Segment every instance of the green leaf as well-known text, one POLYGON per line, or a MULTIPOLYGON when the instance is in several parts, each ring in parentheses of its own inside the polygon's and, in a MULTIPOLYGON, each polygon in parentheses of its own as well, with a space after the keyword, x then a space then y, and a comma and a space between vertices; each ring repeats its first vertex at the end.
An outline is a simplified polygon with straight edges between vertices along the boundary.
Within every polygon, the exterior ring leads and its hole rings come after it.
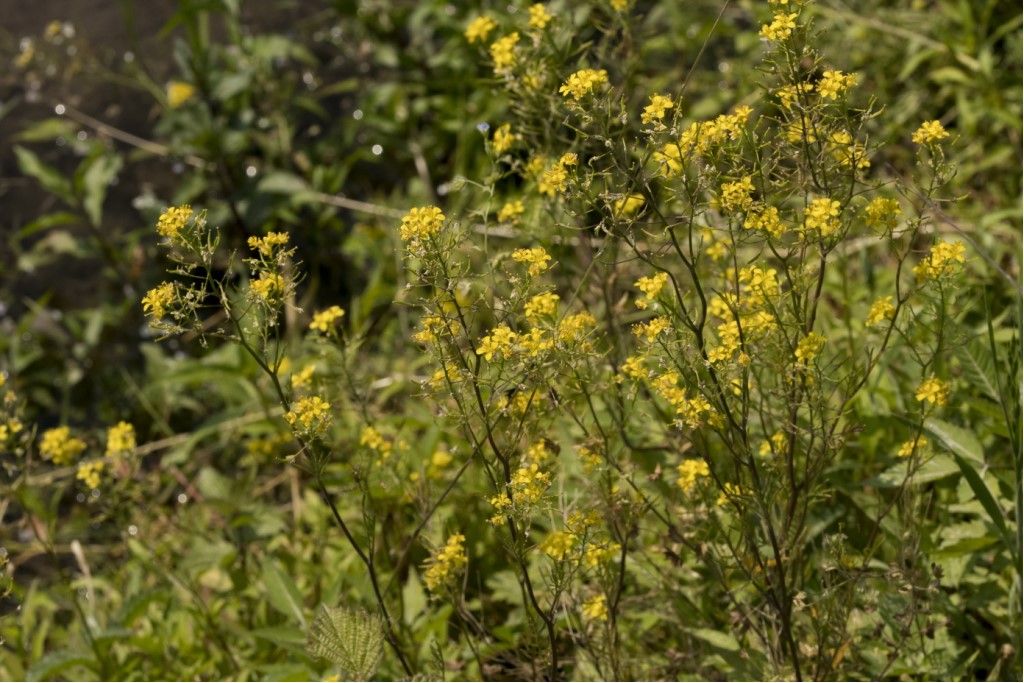
POLYGON ((102 213, 102 206, 109 186, 116 177, 122 166, 121 157, 113 155, 103 155, 82 163, 90 163, 81 176, 83 200, 83 207, 93 226, 100 226, 102 213))
POLYGON ((74 197, 70 181, 58 171, 42 162, 35 153, 21 146, 15 146, 14 150, 16 155, 19 168, 23 174, 34 178, 46 189, 59 197, 68 204, 74 205, 74 197))
POLYGON ((740 649, 740 644, 732 635, 712 629, 697 628, 688 630, 690 634, 706 642, 719 649, 729 652, 738 652, 740 649))
POLYGON ((295 619, 303 627, 307 626, 304 614, 302 597, 292 578, 285 573, 276 561, 269 560, 263 564, 263 581, 267 591, 268 600, 277 610, 295 619))
POLYGON ((975 496, 987 512, 991 521, 998 531, 1007 549, 1015 559, 1018 567, 1021 559, 1016 557, 1016 545, 1006 525, 1005 519, 1006 514, 997 502, 985 482, 970 462, 956 453, 954 458, 975 496))
POLYGON ((310 628, 307 639, 307 649, 312 655, 329 661, 341 668, 346 678, 353 680, 369 680, 373 675, 383 655, 384 637, 382 624, 378 617, 361 610, 322 606, 310 628))
POLYGON ((984 465, 984 458, 982 446, 972 432, 956 426, 934 418, 928 418, 924 424, 924 429, 952 452, 967 459, 980 464, 984 465))
POLYGON ((91 656, 81 653, 65 650, 57 650, 47 654, 33 664, 25 674, 28 681, 45 681, 54 680, 62 673, 74 667, 83 666, 95 670, 95 661, 91 656))
MULTIPOLYGON (((914 474, 910 483, 917 484, 922 484, 940 480, 957 474, 959 469, 956 463, 945 452, 935 455, 921 465, 914 474)), ((896 487, 902 484, 907 474, 908 460, 900 459, 875 479, 873 483, 880 487, 896 487)))

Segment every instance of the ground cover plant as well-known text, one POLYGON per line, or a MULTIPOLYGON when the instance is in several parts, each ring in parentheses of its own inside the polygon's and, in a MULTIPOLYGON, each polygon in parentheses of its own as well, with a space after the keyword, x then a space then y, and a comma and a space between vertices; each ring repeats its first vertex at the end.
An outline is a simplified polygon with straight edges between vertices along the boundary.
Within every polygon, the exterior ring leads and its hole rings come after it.
POLYGON ((5 196, 0 425, 1 673, 5 679, 535 680, 1000 679, 1021 676, 1020 95, 1020 12, 1001 3, 842 3, 817 0, 670 3, 621 0, 478 5, 374 2, 254 6, 181 0, 146 38, 112 50, 59 20, 28 36, 3 36, 12 69, 4 78, 5 196))

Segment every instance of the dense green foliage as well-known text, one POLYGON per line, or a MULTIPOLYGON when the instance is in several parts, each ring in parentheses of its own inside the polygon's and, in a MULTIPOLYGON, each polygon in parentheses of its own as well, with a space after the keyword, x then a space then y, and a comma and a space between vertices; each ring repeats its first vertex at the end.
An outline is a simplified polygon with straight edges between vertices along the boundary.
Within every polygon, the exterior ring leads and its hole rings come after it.
POLYGON ((242 3, 237 0, 179 0, 165 24, 140 34, 130 2, 113 46, 68 23, 42 21, 33 36, 0 35, 0 140, 0 378, 0 677, 7 679, 315 679, 319 678, 592 679, 1001 679, 1021 676, 1021 83, 1021 10, 1006 1, 799 3, 800 25, 782 48, 758 36, 779 6, 759 1, 550 2, 551 24, 528 28, 529 3, 361 2, 242 3), (795 311, 777 314, 777 327, 800 334, 719 366, 689 314, 702 282, 723 298, 749 265, 777 267, 795 311), (780 243, 729 221, 720 193, 754 166, 758 200, 803 215, 810 196, 843 197, 843 235, 806 248, 806 224, 780 243), (851 94, 800 110, 828 129, 851 134, 843 153, 792 127, 791 111, 772 94, 794 74, 819 82, 829 68, 859 75, 851 94), (552 291, 579 331, 551 327, 553 355, 541 365, 519 359, 493 335, 505 323, 521 334, 541 317, 522 305, 552 291), (729 149, 674 168, 664 152, 692 122, 711 121, 744 105, 756 112, 729 149), (701 339, 637 352, 629 328, 657 311, 701 339), (501 512, 519 466, 557 461, 529 509, 501 512), (624 381, 631 353, 682 376, 691 403, 674 400, 664 384, 624 381), (962 273, 928 279, 912 267, 943 242, 967 247, 962 273), (871 233, 857 219, 874 198, 900 198, 902 227, 871 233), (914 282, 898 309, 885 337, 861 324, 874 300, 897 291, 914 282), (558 87, 583 68, 606 69, 607 82, 579 106, 558 87), (638 309, 636 279, 664 272, 684 290, 638 309), (489 44, 514 29, 522 33, 518 65, 494 70, 489 44), (403 220, 410 207, 441 206, 444 232, 403 220), (639 121, 654 92, 675 98, 662 126, 639 121), (714 483, 686 486, 681 462, 710 463, 714 483), (939 120, 951 137, 915 145, 911 134, 925 121, 939 120), (733 268, 697 261, 712 230, 733 268), (465 28, 482 13, 498 22, 485 42, 468 42, 465 28), (513 250, 540 247, 553 254, 551 266, 526 275, 531 256, 513 250), (686 250, 670 237, 681 206, 690 211, 686 250), (933 375, 952 392, 948 402, 920 399, 933 375), (161 232, 167 207, 188 205, 195 213, 161 232), (764 389, 749 426, 728 421, 764 389), (313 428, 311 396, 326 396, 331 411, 313 428), (819 331, 829 339, 824 351, 792 352, 819 331), (333 305, 345 315, 310 331, 310 320, 333 305), (553 169, 572 177, 550 195, 541 188, 553 169), (112 438, 108 428, 131 423, 136 443, 112 438), (524 201, 520 217, 496 218, 506 201, 524 201), (502 150, 495 132, 507 122, 518 137, 502 150), (772 462, 804 463, 803 483, 772 462), (289 243, 261 250, 258 239, 281 232, 289 243), (174 283, 174 297, 153 296, 162 281, 174 283), (871 153, 863 169, 842 154, 871 153), (775 531, 800 529, 778 547, 775 531), (920 435, 930 445, 898 453, 920 435), (714 408, 691 402, 704 389, 714 408))

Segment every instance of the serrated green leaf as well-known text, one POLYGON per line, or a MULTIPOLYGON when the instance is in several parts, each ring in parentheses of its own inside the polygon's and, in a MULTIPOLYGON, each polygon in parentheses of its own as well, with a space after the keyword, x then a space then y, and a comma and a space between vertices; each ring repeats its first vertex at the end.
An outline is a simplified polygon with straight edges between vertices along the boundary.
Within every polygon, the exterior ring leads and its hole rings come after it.
POLYGON ((362 610, 322 606, 308 631, 307 648, 312 655, 329 661, 341 668, 347 678, 354 680, 369 680, 373 675, 383 655, 384 639, 383 627, 379 618, 362 610))

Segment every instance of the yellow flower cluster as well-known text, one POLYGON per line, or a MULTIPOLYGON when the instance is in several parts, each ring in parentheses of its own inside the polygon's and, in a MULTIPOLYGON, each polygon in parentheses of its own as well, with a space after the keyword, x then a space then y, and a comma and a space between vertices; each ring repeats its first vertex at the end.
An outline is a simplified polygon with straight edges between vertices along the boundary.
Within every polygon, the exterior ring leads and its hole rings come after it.
POLYGON ((512 132, 511 124, 505 123, 498 127, 493 134, 491 141, 492 148, 495 154, 500 155, 510 150, 520 136, 512 132))
POLYGON ((750 106, 742 105, 735 108, 731 113, 723 114, 708 122, 694 122, 683 132, 678 141, 668 143, 653 155, 654 161, 663 167, 668 174, 678 174, 692 154, 702 155, 713 145, 722 143, 728 140, 736 140, 741 137, 744 125, 752 112, 750 106))
POLYGON ((323 433, 329 426, 331 422, 330 405, 327 401, 318 396, 309 396, 298 399, 293 405, 291 410, 285 414, 285 419, 292 428, 311 435, 317 435, 323 433))
POLYGON ((798 342, 794 355, 799 366, 806 366, 815 359, 825 345, 827 338, 822 334, 815 332, 811 332, 798 342))
POLYGON ((149 290, 143 298, 141 302, 145 315, 149 316, 155 319, 160 319, 164 317, 176 298, 176 292, 174 284, 169 282, 164 282, 154 288, 149 290))
POLYGON ((764 441, 759 448, 759 455, 765 457, 771 455, 773 452, 779 454, 783 451, 786 445, 787 441, 785 434, 780 431, 772 435, 769 440, 764 441))
POLYGON ((487 361, 491 361, 496 354, 508 358, 511 354, 518 335, 505 324, 501 324, 491 330, 489 334, 482 338, 480 343, 475 352, 487 361))
POLYGON ((923 381, 919 386, 916 393, 915 398, 919 401, 933 404, 937 406, 944 406, 948 401, 950 390, 949 385, 936 377, 932 376, 923 381))
POLYGON ((495 41, 490 47, 490 53, 495 73, 499 75, 506 72, 514 66, 516 62, 516 50, 520 37, 517 32, 513 32, 495 41))
POLYGON ((869 168, 871 164, 866 149, 863 144, 854 140, 853 136, 848 131, 840 130, 832 133, 829 137, 828 148, 833 157, 842 164, 861 170, 869 168))
POLYGON ((56 465, 60 466, 67 465, 74 461, 86 448, 85 442, 71 434, 70 427, 62 426, 47 430, 43 434, 39 446, 39 453, 44 459, 52 461, 56 465))
POLYGON ((912 140, 915 144, 922 145, 930 145, 941 141, 949 137, 949 134, 938 120, 933 120, 922 123, 912 136, 912 140))
POLYGON ((858 78, 856 74, 847 74, 837 70, 826 70, 821 79, 816 85, 816 89, 820 96, 826 99, 835 100, 848 89, 856 85, 858 78))
POLYGON ((559 89, 559 93, 566 97, 570 97, 577 102, 581 100, 596 88, 608 83, 608 75, 605 69, 582 69, 570 75, 559 89))
POLYGON ((405 242, 416 243, 435 235, 440 231, 446 218, 441 209, 435 206, 413 207, 402 219, 400 230, 400 237, 405 242))
POLYGON ((257 251, 265 257, 269 258, 273 256, 275 248, 289 244, 289 236, 287 233, 271 232, 262 237, 254 236, 250 236, 247 243, 250 249, 257 251))
POLYGON ((615 218, 624 218, 633 216, 644 205, 645 201, 641 194, 631 194, 620 198, 615 201, 612 206, 612 212, 615 218))
POLYGON ((928 440, 922 436, 918 436, 913 439, 908 440, 901 444, 896 453, 897 456, 903 458, 912 456, 916 452, 922 452, 928 445, 928 440))
POLYGON ((578 156, 574 153, 566 153, 561 156, 557 162, 542 172, 538 182, 538 191, 542 194, 549 197, 553 197, 565 190, 568 185, 569 176, 568 169, 578 164, 578 156))
POLYGON ((557 330, 557 334, 559 341, 567 343, 570 342, 579 342, 582 337, 592 328, 596 325, 596 320, 593 315, 588 312, 585 311, 566 316, 559 324, 557 330))
POLYGON ((424 572, 424 583, 427 589, 434 592, 454 579, 468 563, 468 556, 465 549, 465 536, 459 532, 449 536, 445 545, 430 560, 424 572))
POLYGON ((135 451, 137 443, 134 427, 129 422, 120 421, 108 429, 106 443, 106 456, 117 456, 129 454, 135 451))
POLYGON ((667 283, 669 278, 668 273, 664 272, 660 272, 654 275, 642 277, 635 282, 635 286, 645 295, 636 300, 636 306, 640 309, 647 309, 650 305, 656 301, 657 297, 667 283))
POLYGON ((529 16, 528 25, 532 28, 539 30, 543 30, 554 17, 548 11, 544 4, 536 3, 529 7, 529 16))
POLYGON ((528 264, 527 272, 531 277, 535 277, 547 270, 549 261, 551 261, 551 257, 544 248, 539 247, 516 249, 511 255, 513 260, 519 263, 524 263, 528 264))
POLYGON ((719 197, 719 205, 725 212, 736 212, 745 210, 749 208, 753 205, 753 200, 751 194, 754 190, 751 176, 746 176, 737 181, 724 183, 721 185, 719 197))
POLYGON ((97 489, 101 485, 102 479, 101 475, 105 467, 105 462, 100 459, 94 459, 80 464, 76 473, 76 479, 82 482, 88 489, 97 489))
POLYGON ((602 564, 609 562, 618 556, 621 551, 621 546, 616 543, 605 543, 601 544, 589 544, 584 554, 584 562, 585 566, 592 569, 602 564))
POLYGON ((313 318, 309 325, 309 329, 320 333, 327 334, 334 328, 336 324, 345 314, 345 310, 336 304, 314 314, 313 318))
POLYGON ((870 307, 866 320, 867 326, 874 326, 889 320, 895 315, 896 309, 892 296, 884 296, 875 300, 870 307))
POLYGON ((556 531, 548 534, 540 544, 539 549, 544 553, 556 561, 562 561, 571 553, 576 544, 578 539, 573 533, 564 531, 556 531))
POLYGON ((717 423, 717 415, 710 403, 702 395, 688 398, 685 389, 679 386, 680 377, 676 371, 669 371, 655 378, 651 383, 652 389, 667 402, 671 405, 678 418, 679 423, 691 429, 697 429, 704 425, 705 421, 712 423, 717 423))
POLYGON ((251 289, 257 298, 267 303, 274 303, 285 293, 285 279, 278 273, 263 272, 259 278, 251 282, 251 289))
POLYGON ((297 392, 303 392, 311 386, 315 373, 317 367, 313 364, 308 364, 298 371, 292 374, 290 381, 292 389, 297 392))
POLYGON ((478 16, 469 22, 465 30, 464 35, 467 41, 471 44, 484 41, 497 26, 496 22, 488 16, 478 16))
POLYGON ((536 322, 546 317, 551 316, 556 312, 557 304, 560 299, 558 295, 552 292, 535 295, 525 304, 524 311, 525 317, 532 322, 536 322))
POLYGON ((674 103, 670 97, 659 94, 653 94, 650 98, 649 104, 646 105, 641 115, 641 122, 645 125, 662 122, 668 110, 674 108, 674 103))
POLYGON ((745 218, 743 227, 746 229, 762 231, 775 238, 781 237, 785 230, 785 226, 782 221, 779 210, 773 206, 769 206, 759 210, 753 210, 748 213, 745 218))
POLYGON ((608 620, 608 611, 606 598, 604 594, 599 594, 590 598, 584 602, 581 611, 584 618, 590 621, 602 622, 608 620))
POLYGON ((504 523, 505 517, 515 512, 524 514, 541 500, 551 481, 550 475, 542 470, 539 464, 534 463, 519 468, 513 474, 506 491, 492 497, 489 501, 496 511, 489 521, 492 525, 500 525, 504 523))
POLYGON ((509 223, 516 223, 525 210, 524 204, 522 200, 510 200, 503 205, 497 215, 498 222, 509 223))
POLYGON ((818 232, 823 237, 829 237, 838 231, 840 227, 839 217, 841 206, 839 201, 826 198, 816 198, 810 202, 805 212, 805 219, 804 224, 805 230, 818 232))
POLYGON ((896 199, 883 197, 877 197, 867 204, 863 212, 867 226, 873 229, 880 230, 892 230, 897 226, 901 211, 900 204, 896 199))
POLYGON ((632 330, 634 335, 645 339, 647 343, 652 344, 661 333, 671 328, 671 324, 668 318, 663 316, 659 316, 643 323, 639 323, 633 326, 632 330))
POLYGON ((762 26, 760 32, 760 36, 769 41, 782 41, 788 38, 796 27, 796 23, 797 13, 776 13, 771 23, 762 26))
POLYGON ((914 267, 913 271, 918 280, 932 280, 947 276, 951 276, 960 272, 966 260, 966 249, 964 243, 940 241, 933 245, 928 255, 914 267))
POLYGON ((393 449, 393 444, 390 440, 383 436, 379 430, 372 426, 365 426, 361 431, 359 444, 368 448, 376 452, 381 456, 386 458, 390 455, 393 449))
POLYGON ((814 85, 810 83, 801 83, 797 84, 789 84, 778 89, 775 94, 779 99, 784 109, 789 110, 802 94, 807 94, 814 91, 814 85))
POLYGON ((156 228, 158 233, 172 241, 177 241, 181 239, 181 232, 193 215, 193 210, 188 204, 176 207, 169 207, 159 216, 156 228))
POLYGON ((706 462, 701 459, 685 459, 677 467, 678 477, 676 483, 679 488, 685 493, 690 493, 697 485, 700 479, 710 475, 710 471, 706 462))

